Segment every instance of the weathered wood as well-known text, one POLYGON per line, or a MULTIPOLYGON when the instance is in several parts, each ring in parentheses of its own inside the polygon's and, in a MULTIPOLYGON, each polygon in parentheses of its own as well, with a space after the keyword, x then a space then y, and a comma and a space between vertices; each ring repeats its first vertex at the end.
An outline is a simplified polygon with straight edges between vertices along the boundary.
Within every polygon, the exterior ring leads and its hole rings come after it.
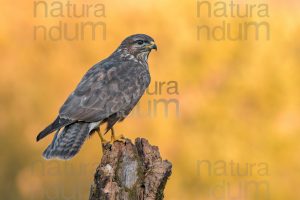
POLYGON ((101 162, 96 171, 93 184, 91 187, 90 196, 89 200, 159 200, 163 199, 163 191, 169 176, 171 175, 172 164, 166 160, 163 161, 160 155, 158 147, 150 145, 146 139, 137 138, 134 145, 130 140, 126 139, 126 142, 114 142, 112 145, 107 143, 104 147, 104 153, 101 162))

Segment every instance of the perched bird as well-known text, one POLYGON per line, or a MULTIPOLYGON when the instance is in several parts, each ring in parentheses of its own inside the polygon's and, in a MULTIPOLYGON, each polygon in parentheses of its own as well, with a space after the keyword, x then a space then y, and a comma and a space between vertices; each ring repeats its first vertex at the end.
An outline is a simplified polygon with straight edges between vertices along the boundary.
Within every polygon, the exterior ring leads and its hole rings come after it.
POLYGON ((99 126, 104 123, 108 123, 104 134, 110 130, 112 131, 112 141, 116 139, 114 135, 113 128, 116 122, 122 121, 131 111, 137 103, 149 85, 150 81, 150 75, 147 62, 149 54, 153 49, 158 50, 154 40, 149 36, 144 34, 136 34, 126 38, 116 50, 107 58, 99 62, 89 69, 75 89, 70 95, 60 109, 56 120, 37 135, 36 141, 40 140, 52 132, 57 131, 52 142, 43 153, 43 158, 50 159, 56 158, 61 159, 70 159, 79 151, 86 138, 93 133, 97 131, 102 141, 104 140, 100 132, 99 126))

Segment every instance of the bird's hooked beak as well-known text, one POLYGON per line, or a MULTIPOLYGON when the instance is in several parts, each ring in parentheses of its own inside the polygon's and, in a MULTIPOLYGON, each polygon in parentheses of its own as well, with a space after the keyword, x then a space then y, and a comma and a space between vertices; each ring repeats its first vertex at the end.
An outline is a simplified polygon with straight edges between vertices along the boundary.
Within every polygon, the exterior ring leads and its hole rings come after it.
POLYGON ((149 45, 146 47, 150 49, 150 50, 155 49, 157 52, 157 47, 155 43, 153 42, 155 41, 151 41, 149 45))

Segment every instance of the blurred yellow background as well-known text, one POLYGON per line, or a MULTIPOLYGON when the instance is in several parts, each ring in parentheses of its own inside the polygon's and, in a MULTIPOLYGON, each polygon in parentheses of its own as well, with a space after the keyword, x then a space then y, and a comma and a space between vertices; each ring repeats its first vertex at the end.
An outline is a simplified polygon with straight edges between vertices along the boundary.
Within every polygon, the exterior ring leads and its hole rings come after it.
MULTIPOLYGON (((71 16, 55 17, 53 13, 44 17, 42 5, 35 14, 34 1, 20 1, 14 2, 1 0, 0 13, 0 64, 1 68, 0 79, 0 199, 11 200, 21 199, 28 200, 42 199, 67 200, 80 200, 87 199, 94 172, 101 158, 100 140, 95 136, 87 141, 78 155, 69 161, 46 161, 40 156, 52 139, 52 135, 36 144, 35 136, 56 117, 59 108, 84 74, 92 65, 110 55, 126 36, 137 33, 145 33, 155 38, 159 51, 151 53, 149 60, 152 81, 150 92, 155 90, 155 83, 174 81, 178 84, 178 94, 168 94, 166 83, 162 88, 161 94, 146 94, 141 103, 142 115, 133 115, 116 126, 116 132, 121 133, 132 139, 142 137, 149 139, 150 143, 159 146, 163 158, 170 160, 173 164, 173 173, 166 187, 164 199, 173 200, 186 199, 190 200, 209 199, 270 199, 274 200, 291 199, 300 199, 299 185, 300 175, 300 89, 300 28, 299 1, 285 1, 281 0, 263 1, 269 7, 269 17, 262 18, 255 16, 247 18, 197 16, 197 1, 193 0, 182 1, 176 0, 152 1, 154 0, 102 1, 69 1, 77 6, 103 4, 105 8, 105 16, 97 17, 90 11, 90 16, 78 17, 71 16), (224 20, 233 26, 240 21, 267 21, 270 26, 270 40, 262 38, 233 41, 226 39, 221 41, 197 39, 197 25, 202 24, 219 24, 224 20), (105 38, 97 36, 95 40, 87 37, 82 40, 69 41, 63 38, 56 41, 39 36, 34 39, 34 27, 40 25, 47 27, 56 26, 60 20, 71 27, 77 23, 102 21, 106 26, 105 38), (175 99, 179 106, 179 116, 176 115, 176 107, 169 107, 169 115, 165 118, 163 108, 158 109, 156 116, 150 115, 146 112, 150 104, 159 99, 175 99), (257 189, 246 187, 250 183, 256 183, 257 189)), ((237 1, 243 4, 248 3, 258 5, 261 1, 237 1)), ((54 1, 48 1, 48 9, 54 1)), ((61 0, 56 2, 67 3, 61 0)))

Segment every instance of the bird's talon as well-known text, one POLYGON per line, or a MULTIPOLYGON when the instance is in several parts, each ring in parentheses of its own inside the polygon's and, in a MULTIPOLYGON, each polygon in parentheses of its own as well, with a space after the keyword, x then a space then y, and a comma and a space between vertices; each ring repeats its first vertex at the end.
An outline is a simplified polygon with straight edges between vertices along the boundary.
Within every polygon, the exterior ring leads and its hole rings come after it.
POLYGON ((126 138, 121 134, 121 135, 117 137, 113 135, 112 135, 111 139, 111 143, 113 143, 117 141, 125 143, 126 142, 126 138))

